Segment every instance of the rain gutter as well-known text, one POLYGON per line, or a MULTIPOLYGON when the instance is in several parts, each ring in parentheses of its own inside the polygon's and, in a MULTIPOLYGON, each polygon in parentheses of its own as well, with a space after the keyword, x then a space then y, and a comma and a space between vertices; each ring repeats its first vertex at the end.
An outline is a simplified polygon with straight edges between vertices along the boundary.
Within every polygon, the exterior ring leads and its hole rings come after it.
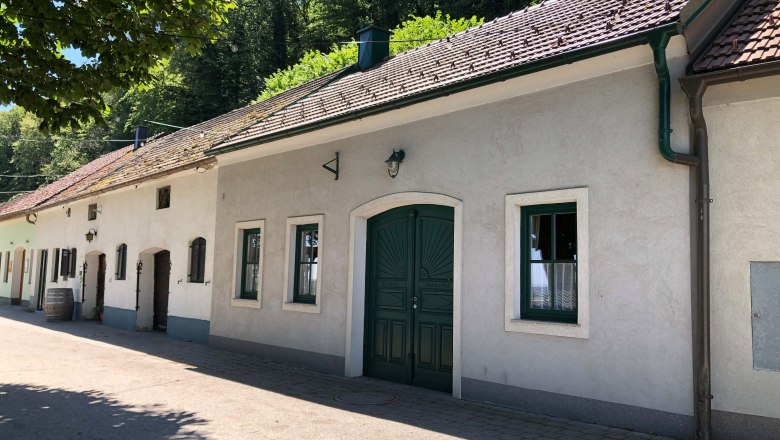
POLYGON ((339 124, 356 120, 456 93, 534 73, 637 46, 647 44, 650 36, 660 32, 666 32, 672 35, 677 34, 677 23, 670 23, 659 27, 616 38, 600 44, 579 49, 546 59, 491 73, 382 104, 358 110, 315 122, 288 129, 207 151, 205 155, 214 156, 303 134, 339 124))
POLYGON ((696 205, 697 233, 692 238, 696 252, 696 290, 693 297, 694 325, 694 356, 696 380, 695 397, 696 440, 708 440, 712 439, 711 426, 711 401, 713 397, 711 393, 710 306, 710 204, 709 187, 708 132, 703 110, 703 98, 708 86, 733 82, 738 82, 770 76, 780 75, 780 62, 776 61, 749 66, 684 77, 680 79, 680 83, 688 98, 692 135, 693 151, 700 161, 696 169, 696 180, 692 183, 696 188, 696 205))

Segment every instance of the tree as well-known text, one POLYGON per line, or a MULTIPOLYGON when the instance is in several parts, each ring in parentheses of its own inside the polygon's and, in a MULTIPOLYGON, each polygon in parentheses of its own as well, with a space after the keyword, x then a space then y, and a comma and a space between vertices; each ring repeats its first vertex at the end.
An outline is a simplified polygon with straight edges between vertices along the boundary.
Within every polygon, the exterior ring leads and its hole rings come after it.
POLYGON ((151 80, 150 69, 156 66, 180 44, 189 54, 197 54, 206 42, 221 37, 226 12, 233 7, 232 0, 190 0, 183 2, 164 0, 92 0, 88 1, 56 0, 6 0, 0 6, 0 103, 13 102, 41 118, 41 130, 56 131, 65 126, 76 128, 90 120, 103 124, 106 107, 103 95, 117 88, 126 88, 151 80), (90 61, 78 66, 64 57, 63 51, 68 48, 76 49, 90 61))
MULTIPOLYGON (((358 55, 357 44, 347 44, 345 45, 333 45, 328 53, 324 54, 318 50, 311 50, 305 53, 297 63, 274 73, 265 79, 265 88, 256 101, 267 99, 284 91, 302 84, 355 63, 358 55)), ((440 39, 474 26, 482 24, 484 20, 473 16, 469 18, 452 19, 449 15, 443 17, 441 11, 437 11, 436 16, 410 16, 409 20, 403 22, 391 31, 390 55, 394 55, 424 44, 431 40, 440 39), (396 39, 400 42, 391 42, 396 39)))

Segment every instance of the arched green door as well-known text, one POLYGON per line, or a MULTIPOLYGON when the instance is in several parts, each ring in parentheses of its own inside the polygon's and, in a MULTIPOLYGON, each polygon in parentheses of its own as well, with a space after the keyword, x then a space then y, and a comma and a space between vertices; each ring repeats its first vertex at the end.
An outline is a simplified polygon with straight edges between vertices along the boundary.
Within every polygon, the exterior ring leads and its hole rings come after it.
POLYGON ((429 205, 413 205, 391 210, 368 220, 366 314, 364 374, 368 376, 450 392, 452 388, 453 338, 453 257, 454 243, 453 208, 429 205))

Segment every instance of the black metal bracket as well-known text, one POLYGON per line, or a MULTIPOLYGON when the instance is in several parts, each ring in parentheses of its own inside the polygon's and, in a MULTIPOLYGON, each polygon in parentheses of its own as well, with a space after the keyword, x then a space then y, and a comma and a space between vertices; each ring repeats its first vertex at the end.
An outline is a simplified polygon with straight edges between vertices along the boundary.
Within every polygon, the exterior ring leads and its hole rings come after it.
POLYGON ((85 297, 86 281, 86 277, 88 265, 86 261, 83 263, 82 278, 82 292, 81 290, 82 298, 82 305, 85 301, 85 297))
POLYGON ((136 304, 135 308, 137 312, 138 311, 140 307, 139 303, 140 291, 140 278, 143 266, 143 262, 139 259, 137 262, 136 267, 136 276, 137 274, 136 283, 136 304))
POLYGON ((336 157, 330 161, 322 165, 323 168, 335 174, 335 179, 333 180, 338 180, 339 176, 339 152, 335 152, 336 157), (329 166, 331 163, 335 162, 335 169, 329 166))

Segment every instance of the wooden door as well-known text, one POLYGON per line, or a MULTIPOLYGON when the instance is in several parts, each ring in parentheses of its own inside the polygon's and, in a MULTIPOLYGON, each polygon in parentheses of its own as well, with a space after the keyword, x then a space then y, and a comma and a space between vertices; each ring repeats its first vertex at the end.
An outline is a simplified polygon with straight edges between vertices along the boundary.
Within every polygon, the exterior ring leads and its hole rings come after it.
POLYGON ((382 379, 411 384, 444 391, 452 391, 453 294, 452 290, 454 238, 453 208, 427 205, 415 205, 392 210, 370 219, 368 223, 368 252, 364 374, 382 379))
POLYGON ((153 326, 154 329, 163 331, 167 330, 167 320, 170 270, 170 255, 169 251, 160 251, 154 255, 155 262, 154 273, 154 303, 153 326))
POLYGON ((37 287, 38 287, 36 297, 37 295, 37 303, 36 310, 43 310, 43 306, 45 298, 45 293, 47 277, 48 255, 48 250, 42 250, 39 268, 38 280, 37 287))
POLYGON ((106 268, 106 255, 100 253, 98 263, 98 268, 96 284, 96 306, 101 309, 104 305, 105 282, 106 268))

